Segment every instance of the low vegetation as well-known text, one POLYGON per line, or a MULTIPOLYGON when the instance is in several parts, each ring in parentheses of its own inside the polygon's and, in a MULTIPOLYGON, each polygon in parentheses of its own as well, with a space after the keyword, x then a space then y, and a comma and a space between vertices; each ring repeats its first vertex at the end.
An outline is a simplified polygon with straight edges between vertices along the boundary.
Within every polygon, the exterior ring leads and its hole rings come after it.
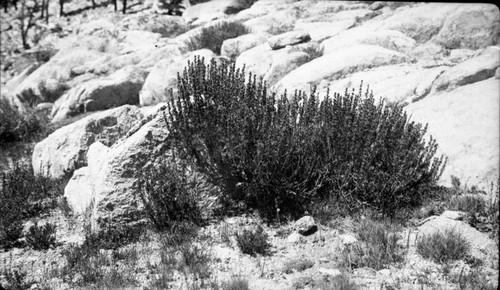
POLYGON ((417 251, 422 257, 430 259, 438 263, 444 263, 465 258, 469 255, 470 245, 466 239, 457 230, 450 228, 432 234, 420 237, 417 242, 417 251))
POLYGON ((57 197, 62 196, 67 179, 57 180, 53 180, 49 178, 35 176, 31 165, 26 165, 18 164, 11 172, 3 173, 1 177, 0 196, 0 212, 3 212, 0 216, 0 248, 7 249, 11 247, 20 245, 18 239, 22 236, 23 222, 29 218, 41 216, 57 206, 57 197))
POLYGON ((399 263, 404 261, 404 256, 406 252, 403 246, 398 243, 402 238, 398 232, 398 226, 385 222, 368 219, 360 222, 356 225, 354 230, 359 242, 346 246, 342 254, 340 265, 346 268, 356 268, 369 267, 376 270, 380 270, 385 268, 392 264, 399 263))
POLYGON ((315 281, 314 283, 315 289, 328 290, 332 289, 341 290, 355 290, 360 289, 350 278, 346 273, 342 273, 342 274, 334 277, 333 279, 329 280, 323 280, 315 281))
POLYGON ((36 250, 46 250, 51 247, 56 245, 56 226, 47 222, 44 226, 39 226, 35 221, 35 224, 31 226, 25 236, 26 244, 36 250))
POLYGON ((236 236, 237 245, 244 254, 248 254, 254 256, 258 254, 264 255, 267 254, 269 249, 270 249, 271 245, 268 240, 268 235, 261 226, 258 226, 254 229, 243 229, 242 233, 237 233, 236 236))
POLYGON ((307 259, 292 259, 294 260, 287 261, 284 266, 283 271, 284 273, 289 274, 294 272, 300 272, 305 270, 314 266, 314 262, 311 261, 307 259))
POLYGON ((227 282, 223 284, 222 289, 225 290, 249 290, 249 284, 248 279, 245 278, 240 276, 233 276, 230 281, 227 282))
POLYGON ((19 141, 23 141, 27 142, 37 140, 46 135, 48 130, 44 124, 47 121, 42 120, 31 113, 24 115, 19 112, 10 105, 7 101, 0 97, 0 149, 8 144, 19 141))
POLYGON ((28 278, 28 272, 18 269, 7 268, 3 270, 0 274, 4 277, 6 283, 0 285, 0 287, 4 287, 1 289, 8 289, 17 290, 30 289, 35 282, 28 278))

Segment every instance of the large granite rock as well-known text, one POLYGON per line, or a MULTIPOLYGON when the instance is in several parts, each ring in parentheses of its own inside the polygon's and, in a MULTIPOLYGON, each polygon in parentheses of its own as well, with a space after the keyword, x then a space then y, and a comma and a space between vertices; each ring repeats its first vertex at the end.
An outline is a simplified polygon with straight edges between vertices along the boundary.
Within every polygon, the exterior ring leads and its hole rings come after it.
POLYGON ((231 58, 235 58, 245 51, 257 46, 266 42, 270 35, 266 33, 254 33, 250 34, 243 35, 235 38, 225 40, 222 45, 221 50, 221 55, 231 58))
POLYGON ((344 49, 353 46, 362 44, 375 45, 388 49, 404 53, 412 50, 416 43, 415 40, 398 31, 392 30, 385 30, 373 31, 358 29, 354 32, 348 31, 343 32, 324 41, 321 44, 324 54, 333 53, 340 49, 344 49))
POLYGON ((314 42, 309 42, 307 43, 291 46, 278 50, 274 50, 266 43, 255 47, 242 53, 236 60, 236 67, 245 67, 246 72, 250 72, 258 77, 262 77, 268 86, 272 86, 287 74, 314 58, 311 52, 315 52, 319 51, 319 45, 314 42))
POLYGON ((357 45, 355 46, 339 50, 335 53, 324 55, 309 62, 292 71, 280 80, 272 89, 277 92, 300 90, 308 92, 311 85, 319 85, 323 80, 332 81, 344 77, 357 71, 369 68, 400 63, 406 61, 406 56, 396 51, 373 45, 357 45))
POLYGON ((459 63, 453 67, 448 69, 436 80, 435 85, 436 90, 452 89, 455 87, 477 82, 493 77, 495 74, 495 70, 500 66, 500 47, 496 46, 490 46, 479 53, 478 55, 459 63))
POLYGON ((492 45, 498 45, 500 34, 500 24, 498 20, 500 18, 500 14, 498 6, 493 4, 484 4, 468 3, 461 6, 450 14, 445 20, 441 29, 435 38, 435 41, 450 49, 457 48, 462 48, 477 49, 492 45))
POLYGON ((414 39, 419 43, 425 43, 439 33, 447 17, 456 11, 462 4, 456 3, 424 3, 426 4, 418 5, 404 9, 398 10, 392 15, 385 19, 380 27, 382 29, 397 30, 414 39))
POLYGON ((167 156, 170 149, 168 139, 169 135, 164 122, 163 114, 158 114, 142 126, 131 130, 121 141, 109 147, 97 142, 92 144, 88 155, 88 167, 84 167, 78 170, 65 189, 65 195, 71 208, 79 213, 90 207, 92 219, 92 228, 97 231, 102 223, 126 223, 142 219, 140 198, 138 194, 137 172, 148 164, 152 164, 167 156), (81 181, 85 190, 80 192, 77 185, 81 181))
POLYGON ((32 157, 32 163, 35 174, 53 178, 59 178, 71 173, 75 170, 79 168, 87 165, 87 150, 92 143, 99 141, 108 146, 110 146, 127 133, 127 131, 142 119, 143 115, 137 107, 128 105, 106 111, 96 113, 57 130, 35 146, 32 157))
POLYGON ((444 153, 449 159, 440 181, 444 185, 451 186, 451 175, 457 177, 463 182, 471 186, 476 185, 479 189, 488 190, 491 182, 495 182, 499 177, 499 168, 498 161, 500 157, 499 151, 500 131, 498 120, 499 104, 500 80, 493 78, 462 86, 448 92, 441 91, 430 94, 423 99, 407 106, 406 110, 412 120, 422 123, 428 123, 428 135, 436 139, 439 145, 437 154, 444 153))
POLYGON ((293 45, 309 41, 311 38, 309 34, 305 31, 292 31, 277 35, 276 35, 268 39, 268 43, 270 47, 274 50, 283 48, 287 46, 288 45, 293 45))
POLYGON ((377 67, 348 75, 347 77, 337 80, 320 82, 317 89, 321 96, 326 94, 328 88, 331 96, 333 92, 343 94, 347 90, 358 89, 362 82, 366 88, 368 85, 373 92, 375 96, 384 98, 387 102, 409 103, 416 99, 422 98, 429 94, 433 84, 438 77, 447 68, 442 66, 426 69, 418 66, 401 63, 403 64, 390 65, 377 67))
POLYGON ((52 114, 52 121, 56 122, 81 113, 106 109, 127 104, 139 104, 139 93, 145 81, 148 72, 136 67, 130 66, 119 70, 107 77, 88 81, 70 90, 66 94, 56 101, 52 114))

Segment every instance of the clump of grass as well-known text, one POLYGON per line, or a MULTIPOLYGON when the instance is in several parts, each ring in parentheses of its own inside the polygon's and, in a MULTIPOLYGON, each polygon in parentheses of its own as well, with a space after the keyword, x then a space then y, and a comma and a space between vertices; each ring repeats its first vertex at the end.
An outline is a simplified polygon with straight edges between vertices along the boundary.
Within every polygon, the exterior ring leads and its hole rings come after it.
POLYGON ((386 222, 381 222, 368 219, 362 221, 354 227, 359 242, 348 246, 343 250, 341 261, 341 266, 352 268, 369 267, 378 270, 385 268, 391 264, 404 261, 404 249, 397 242, 402 239, 398 233, 398 229, 396 225, 386 222))
POLYGON ((197 193, 193 188, 193 184, 188 181, 188 173, 186 167, 172 163, 163 162, 154 169, 144 169, 140 174, 139 180, 140 192, 140 197, 143 202, 145 208, 145 212, 151 223, 157 231, 164 231, 185 222, 196 225, 200 225, 203 221, 200 207, 198 205, 197 193))
POLYGON ((110 225, 102 229, 98 232, 94 233, 87 231, 86 236, 86 243, 100 249, 115 250, 121 247, 131 243, 137 242, 143 232, 142 228, 140 226, 136 226, 119 224, 113 224, 115 225, 110 225))
POLYGON ((489 280, 486 274, 481 269, 477 268, 472 269, 464 273, 463 267, 462 270, 457 277, 457 275, 453 275, 450 277, 453 282, 457 284, 460 290, 470 289, 487 290, 491 290, 498 289, 498 281, 496 284, 494 280, 489 280))
POLYGON ((447 191, 445 195, 445 204, 448 209, 466 212, 468 217, 469 224, 480 231, 490 233, 495 240, 498 240, 499 210, 499 196, 500 180, 497 181, 496 190, 494 187, 494 183, 491 183, 491 187, 489 193, 484 195, 479 192, 475 186, 468 188, 467 186, 463 186, 457 177, 452 176, 452 188, 447 191))
POLYGON ((222 44, 225 40, 237 37, 249 33, 249 29, 244 25, 238 22, 222 22, 215 25, 202 28, 201 32, 189 39, 186 43, 189 49, 193 51, 198 49, 207 48, 211 50, 215 53, 220 55, 221 51, 222 44))
POLYGON ((263 255, 267 253, 271 245, 268 240, 268 235, 261 226, 257 226, 256 229, 245 229, 240 233, 236 233, 236 240, 239 247, 242 252, 253 256, 257 254, 263 255))
POLYGON ((5 268, 0 274, 4 277, 5 283, 0 284, 0 288, 3 289, 19 290, 30 289, 32 285, 36 283, 35 281, 28 279, 27 272, 19 269, 5 268))
POLYGON ((198 228, 192 224, 184 223, 179 223, 179 225, 171 228, 166 231, 160 233, 160 262, 153 267, 158 271, 150 285, 156 289, 168 289, 172 287, 173 276, 176 271, 184 277, 188 289, 204 289, 213 282, 211 279, 213 275, 211 265, 213 261, 210 250, 210 246, 205 242, 200 242, 201 237, 198 236, 198 228))
POLYGON ((292 259, 294 260, 287 261, 284 266, 283 271, 284 273, 289 274, 295 272, 293 271, 300 272, 301 272, 305 270, 314 266, 314 262, 311 261, 307 259, 292 259))
POLYGON ((211 261, 211 256, 209 250, 203 245, 198 244, 194 243, 185 243, 179 246, 178 250, 180 254, 180 260, 178 265, 184 272, 184 273, 193 275, 194 280, 203 280, 209 277, 211 273, 210 265, 211 261))
POLYGON ((218 230, 220 239, 222 242, 223 243, 228 246, 231 246, 232 242, 231 241, 231 233, 229 227, 227 223, 223 222, 219 227, 218 230))
POLYGON ((468 256, 470 249, 470 244, 458 231, 452 228, 448 228, 443 231, 438 231, 432 234, 420 237, 417 242, 417 253, 421 255, 422 257, 430 259, 438 263, 446 263, 450 261, 458 260, 468 256))
POLYGON ((326 281, 326 280, 319 280, 314 281, 314 289, 328 290, 332 289, 339 290, 356 290, 360 288, 354 283, 354 282, 350 280, 350 278, 346 273, 342 273, 341 275, 336 276, 330 280, 326 281))
POLYGON ((248 279, 245 278, 240 276, 232 276, 230 281, 223 283, 222 288, 224 290, 249 290, 249 283, 248 279))
POLYGON ((107 251, 99 247, 99 243, 94 239, 90 238, 85 240, 82 245, 70 245, 61 251, 66 261, 66 263, 59 272, 63 277, 67 277, 72 286, 87 287, 93 287, 99 289, 107 289, 113 287, 117 287, 136 286, 136 281, 133 274, 138 258, 138 256, 134 249, 125 250, 115 249, 107 251))
POLYGON ((48 249, 52 246, 56 246, 56 226, 47 222, 44 226, 40 226, 36 223, 30 227, 25 235, 25 239, 27 244, 36 250, 44 250, 48 249))

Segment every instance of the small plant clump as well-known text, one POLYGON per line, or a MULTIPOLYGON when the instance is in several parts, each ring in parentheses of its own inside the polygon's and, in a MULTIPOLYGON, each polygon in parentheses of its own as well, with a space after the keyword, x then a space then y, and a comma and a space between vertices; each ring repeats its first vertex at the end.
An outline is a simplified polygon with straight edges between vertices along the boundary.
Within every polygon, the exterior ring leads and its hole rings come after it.
POLYGON ((245 229, 240 233, 236 233, 236 240, 238 246, 244 254, 248 254, 253 256, 257 254, 266 255, 271 245, 268 240, 268 235, 261 226, 257 226, 256 229, 245 229))
POLYGON ((402 262, 404 259, 404 249, 397 242, 402 239, 398 234, 397 227, 387 222, 380 222, 369 219, 361 221, 355 228, 355 232, 360 242, 347 246, 342 254, 341 265, 350 268, 369 267, 378 270, 388 267, 391 264, 402 262))
POLYGON ((320 101, 314 91, 308 96, 302 92, 278 96, 268 93, 265 83, 251 75, 247 80, 244 70, 236 69, 235 63, 218 65, 214 60, 207 66, 202 58, 196 57, 178 78, 178 95, 172 97, 165 116, 175 147, 181 156, 196 165, 196 169, 208 176, 211 182, 222 189, 225 199, 239 203, 243 202, 248 208, 257 210, 265 219, 277 219, 277 212, 285 215, 300 216, 314 202, 330 201, 339 203, 352 210, 364 207, 373 207, 391 218, 399 208, 417 206, 427 194, 426 189, 434 185, 444 169, 444 157, 434 158, 438 146, 434 139, 425 140, 426 126, 410 121, 401 106, 375 102, 373 95, 368 92, 336 94, 332 97, 328 94, 320 101))
POLYGON ((24 116, 15 109, 4 99, 0 98, 0 148, 10 143, 23 140, 27 141, 38 138, 44 135, 46 130, 42 121, 34 115, 30 113, 24 116))
POLYGON ((53 180, 48 178, 35 176, 31 165, 25 165, 17 164, 13 170, 7 173, 1 174, 0 187, 0 225, 0 248, 6 249, 20 245, 18 240, 22 235, 23 223, 26 219, 38 216, 56 207, 57 205, 57 197, 62 196, 64 187, 66 183, 66 179, 58 180, 53 180))
POLYGON ((461 233, 452 228, 448 228, 443 231, 438 231, 432 234, 420 237, 418 240, 416 245, 417 249, 417 253, 421 255, 422 257, 430 259, 438 263, 446 263, 452 261, 466 258, 469 254, 470 248, 469 242, 463 237, 461 233))
POLYGON ((222 44, 225 40, 237 37, 249 33, 249 29, 244 25, 238 22, 222 22, 215 25, 203 28, 200 33, 190 38, 186 43, 189 49, 193 51, 198 50, 203 48, 207 48, 215 53, 220 55, 221 51, 222 44))
POLYGON ((139 178, 140 196, 145 208, 145 212, 149 220, 158 231, 164 231, 180 224, 190 223, 194 225, 200 225, 203 221, 201 212, 193 185, 188 180, 188 175, 187 168, 174 163, 170 164, 164 162, 152 170, 146 170, 142 171, 139 178))
POLYGON ((4 278, 5 283, 0 283, 0 289, 7 289, 18 290, 31 289, 31 286, 36 282, 28 278, 27 272, 19 269, 7 268, 0 273, 4 278))
MULTIPOLYGON (((125 251, 118 248, 119 244, 115 244, 111 247, 110 241, 100 240, 103 235, 90 235, 87 233, 85 241, 82 245, 71 244, 62 250, 62 254, 66 261, 66 263, 60 271, 59 276, 67 277, 72 286, 92 286, 98 289, 108 289, 111 287, 119 287, 132 286, 136 285, 136 280, 131 274, 137 262, 138 256, 134 250, 125 251), (118 262, 124 266, 117 267, 118 262), (111 251, 104 251, 108 248, 111 251), (114 267, 107 267, 112 264, 114 267)), ((112 242, 115 242, 112 238, 112 242)))
POLYGON ((349 278, 349 277, 346 273, 342 273, 341 275, 336 276, 332 279, 327 281, 324 280, 314 281, 314 289, 328 290, 332 289, 339 290, 356 290, 360 288, 349 278))
POLYGON ((283 269, 283 272, 287 274, 293 273, 294 271, 299 272, 303 271, 314 266, 314 262, 311 261, 307 259, 295 259, 286 262, 283 269))
POLYGON ((248 279, 245 278, 240 276, 233 276, 230 281, 223 283, 222 288, 224 290, 249 290, 249 283, 248 279))
POLYGON ((40 226, 36 223, 30 227, 25 235, 26 243, 34 249, 37 250, 44 250, 48 249, 52 246, 56 246, 56 226, 47 222, 44 226, 40 226))

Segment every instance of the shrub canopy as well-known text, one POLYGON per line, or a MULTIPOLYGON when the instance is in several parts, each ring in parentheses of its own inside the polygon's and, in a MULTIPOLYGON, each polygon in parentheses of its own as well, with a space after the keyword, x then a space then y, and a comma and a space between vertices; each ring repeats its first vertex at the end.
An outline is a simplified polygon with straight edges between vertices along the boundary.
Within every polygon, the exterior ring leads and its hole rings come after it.
POLYGON ((336 201, 352 206, 372 206, 386 215, 393 215, 398 207, 415 205, 422 199, 424 190, 437 181, 444 167, 443 157, 435 158, 437 146, 435 139, 425 140, 426 126, 410 121, 400 105, 387 105, 382 99, 378 103, 368 90, 363 94, 361 85, 359 90, 326 96, 320 100, 314 90, 308 95, 299 91, 290 96, 285 93, 280 96, 268 92, 265 82, 250 74, 247 80, 244 69, 236 69, 235 63, 218 65, 213 61, 207 66, 199 56, 193 60, 178 78, 178 95, 171 98, 165 117, 176 148, 215 184, 221 187, 229 200, 243 201, 247 206, 257 209, 266 217, 273 218, 280 212, 290 214, 302 214, 311 202, 334 196, 336 201))

